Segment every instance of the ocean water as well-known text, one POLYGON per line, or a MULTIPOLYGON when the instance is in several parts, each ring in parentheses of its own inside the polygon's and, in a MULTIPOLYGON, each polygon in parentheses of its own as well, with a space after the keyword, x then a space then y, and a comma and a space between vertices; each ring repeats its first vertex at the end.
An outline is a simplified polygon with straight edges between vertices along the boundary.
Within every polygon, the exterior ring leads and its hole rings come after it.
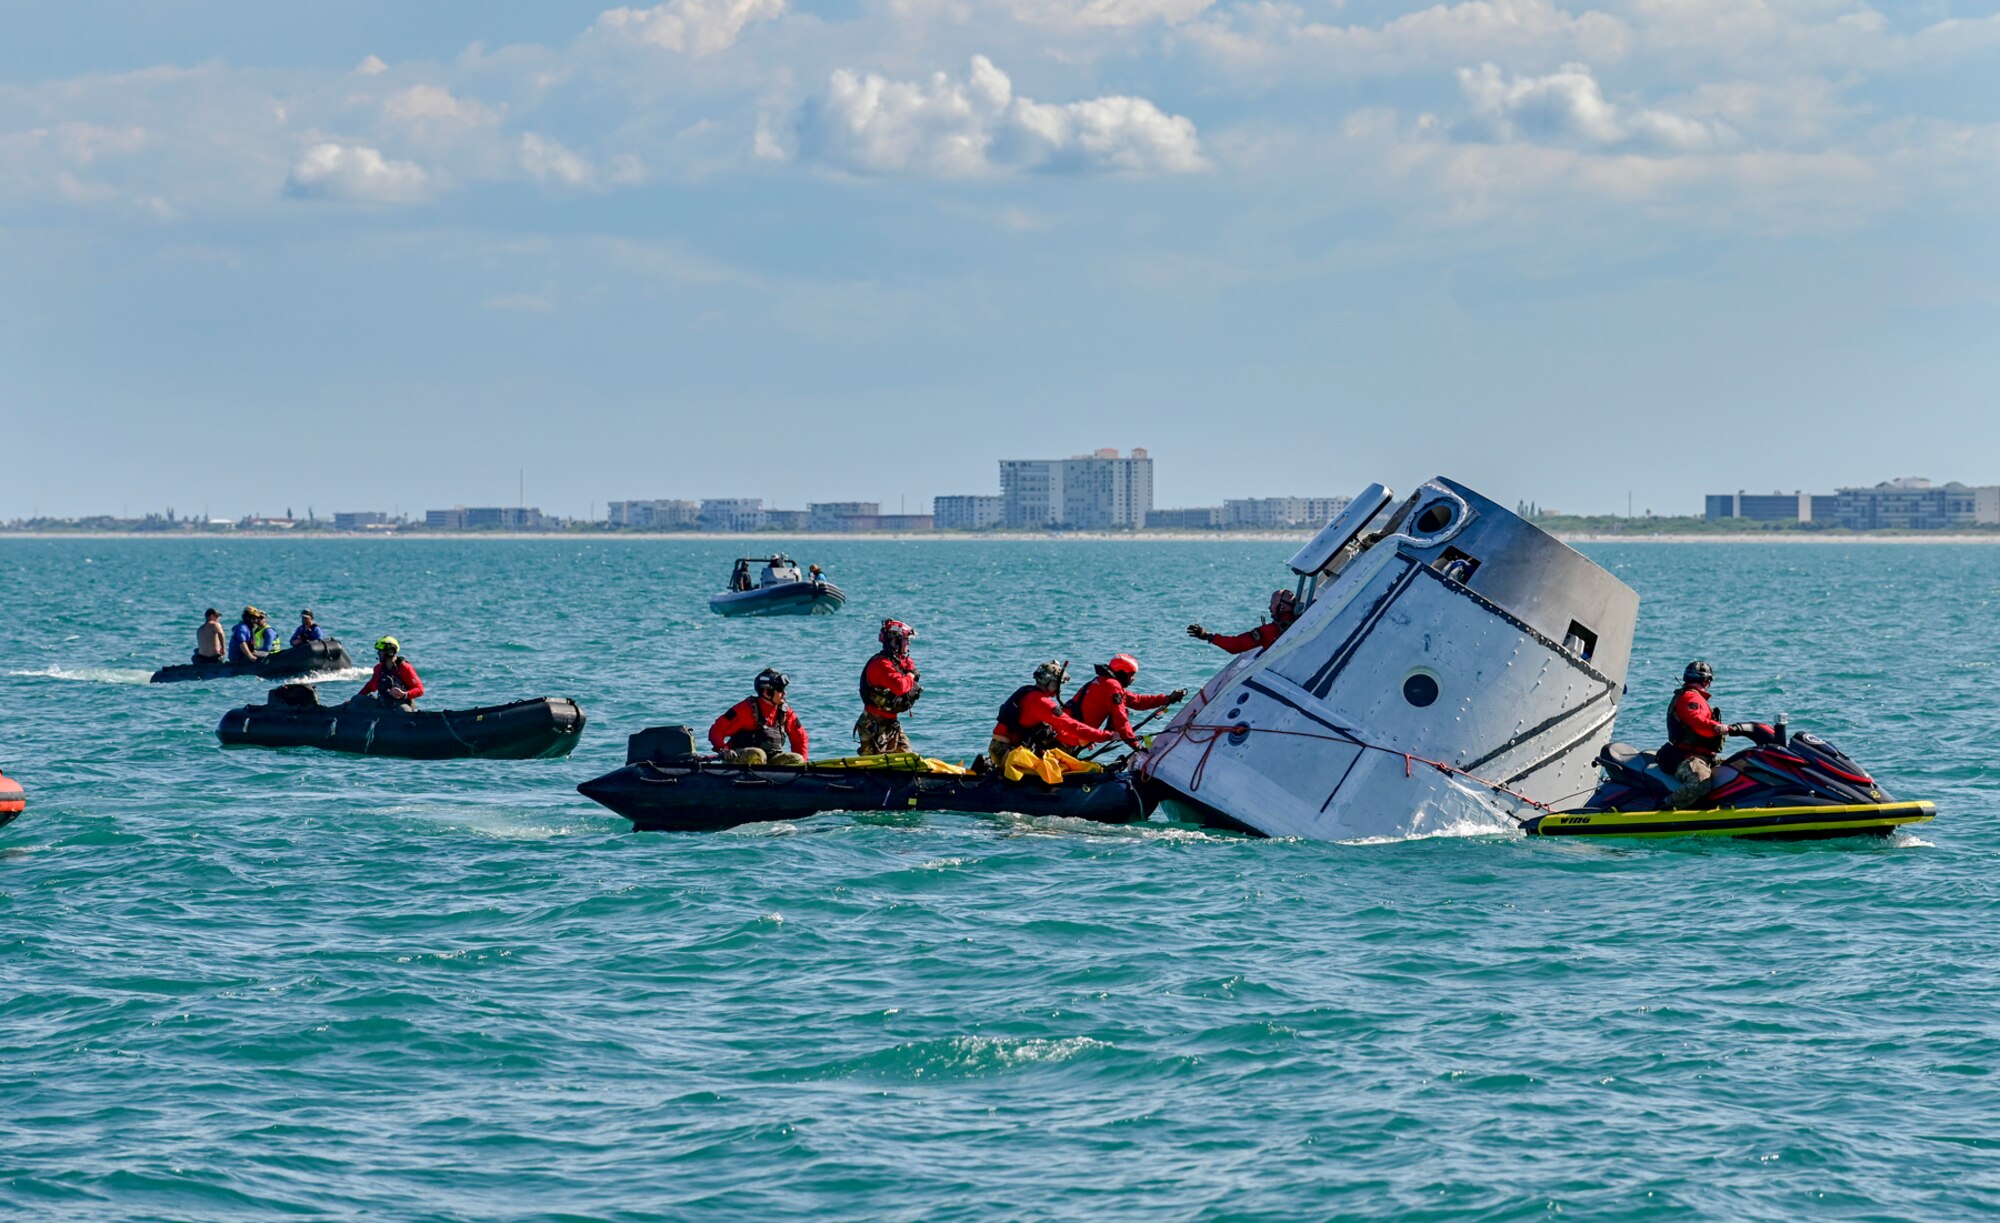
POLYGON ((706 724, 767 664, 783 666, 818 751, 843 750, 874 622, 891 614, 917 625, 926 696, 910 723, 920 749, 965 758, 983 745, 994 707, 1042 659, 1139 655, 1141 688, 1195 687, 1223 657, 1181 629, 1252 624, 1290 549, 1285 543, 802 542, 854 599, 836 618, 731 623, 705 610, 735 549, 697 541, 4 541, 0 543, 0 766, 31 789, 29 814, 0 832, 0 1213, 10 1218, 827 1219, 1939 1219, 2000 1210, 2000 869, 1994 796, 2000 547, 1904 545, 1587 545, 1645 599, 1622 736, 1649 743, 1682 663, 1707 656, 1729 718, 1790 717, 1846 748, 1896 795, 1935 799, 1940 820, 1886 844, 1538 843, 1496 835, 1356 846, 1251 840, 1161 823, 1125 829, 958 815, 839 816, 704 836, 635 835, 572 786, 621 762, 624 734, 663 721, 706 724), (223 709, 262 696, 257 681, 148 687, 150 669, 186 658, 201 608, 249 602, 289 625, 302 605, 351 646, 398 634, 441 707, 545 694, 577 697, 592 722, 568 761, 422 763, 218 748, 212 729, 223 709))

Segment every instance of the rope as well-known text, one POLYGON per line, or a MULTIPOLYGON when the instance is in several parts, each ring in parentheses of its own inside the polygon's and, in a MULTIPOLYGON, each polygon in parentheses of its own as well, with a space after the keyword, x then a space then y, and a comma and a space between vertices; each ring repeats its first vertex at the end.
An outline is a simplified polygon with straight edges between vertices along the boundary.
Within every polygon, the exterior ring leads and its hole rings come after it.
MULTIPOLYGON (((1206 745, 1190 776, 1189 791, 1199 791, 1212 750, 1222 737, 1240 731, 1248 733, 1291 736, 1346 744, 1403 758, 1406 777, 1413 777, 1415 764, 1423 764, 1445 774, 1463 777, 1497 793, 1504 794, 1525 805, 1547 812, 1554 810, 1552 805, 1531 798, 1501 783, 1477 775, 1444 762, 1423 757, 1414 753, 1368 742, 1350 734, 1335 735, 1241 725, 1205 725, 1193 723, 1178 732, 1189 741, 1206 745), (1194 732, 1206 732, 1205 736, 1194 732)), ((1151 777, 1152 771, 1150 760, 1146 774, 1151 777)))

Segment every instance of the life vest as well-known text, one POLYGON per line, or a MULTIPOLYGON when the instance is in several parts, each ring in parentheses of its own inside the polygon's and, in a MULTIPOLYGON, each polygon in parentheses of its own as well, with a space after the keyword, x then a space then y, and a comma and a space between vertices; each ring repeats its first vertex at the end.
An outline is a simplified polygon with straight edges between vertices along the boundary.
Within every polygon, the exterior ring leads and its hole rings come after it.
POLYGON ((1077 720, 1089 724, 1084 712, 1085 697, 1095 685, 1108 681, 1111 677, 1107 674, 1103 674, 1083 684, 1063 706, 1066 713, 1077 720))
POLYGON ((758 747, 769 756, 790 751, 789 739, 779 714, 774 714, 770 722, 765 722, 761 700, 754 697, 747 699, 754 725, 733 734, 724 741, 727 747, 734 750, 758 747))
POLYGON ((281 648, 277 631, 268 625, 253 630, 251 649, 261 653, 267 653, 274 652, 281 648))
POLYGON ((1040 690, 1032 682, 1016 690, 1001 706, 996 717, 997 729, 1005 732, 1001 737, 1037 750, 1056 741, 1055 732, 1045 723, 1029 727, 1025 726, 1023 720, 1024 711, 1023 706, 1027 697, 1040 690))
POLYGON ((869 664, 865 664, 859 682, 859 696, 866 709, 894 715, 907 710, 915 702, 913 693, 897 694, 869 683, 867 677, 869 668, 876 660, 886 660, 903 675, 914 675, 917 669, 907 656, 899 657, 884 650, 871 657, 869 664))
POLYGON ((1684 724, 1676 712, 1681 696, 1691 688, 1687 684, 1676 690, 1667 708, 1667 736, 1669 745, 1684 754, 1712 755, 1720 752, 1726 743, 1723 735, 1702 735, 1684 724))

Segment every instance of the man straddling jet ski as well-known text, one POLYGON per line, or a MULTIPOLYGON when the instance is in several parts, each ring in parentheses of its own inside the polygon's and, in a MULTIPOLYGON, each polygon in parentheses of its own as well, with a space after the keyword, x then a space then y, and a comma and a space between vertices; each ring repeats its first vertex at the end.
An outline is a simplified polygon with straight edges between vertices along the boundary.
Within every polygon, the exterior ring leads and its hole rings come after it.
POLYGON ((1682 684, 1670 701, 1667 714, 1668 742, 1655 753, 1657 766, 1674 776, 1681 784, 1664 802, 1664 808, 1685 808, 1700 802, 1714 786, 1717 758, 1725 744, 1726 736, 1752 737, 1756 727, 1748 723, 1722 723, 1708 695, 1714 672, 1705 660, 1693 660, 1685 667, 1682 684))

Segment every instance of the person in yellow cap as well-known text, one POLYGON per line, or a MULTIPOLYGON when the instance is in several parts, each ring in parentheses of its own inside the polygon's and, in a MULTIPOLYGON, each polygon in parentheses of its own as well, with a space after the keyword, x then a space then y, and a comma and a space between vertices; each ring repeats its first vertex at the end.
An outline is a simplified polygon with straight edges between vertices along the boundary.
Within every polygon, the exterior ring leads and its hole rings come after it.
POLYGON ((247 606, 243 609, 239 622, 231 630, 228 658, 232 662, 260 662, 269 651, 259 652, 259 627, 264 619, 264 612, 253 606, 247 606))
POLYGON ((395 637, 383 637, 375 642, 378 661, 368 682, 351 703, 366 703, 370 698, 382 704, 407 710, 412 709, 414 700, 424 694, 424 687, 418 674, 409 661, 400 656, 400 644, 395 637))

